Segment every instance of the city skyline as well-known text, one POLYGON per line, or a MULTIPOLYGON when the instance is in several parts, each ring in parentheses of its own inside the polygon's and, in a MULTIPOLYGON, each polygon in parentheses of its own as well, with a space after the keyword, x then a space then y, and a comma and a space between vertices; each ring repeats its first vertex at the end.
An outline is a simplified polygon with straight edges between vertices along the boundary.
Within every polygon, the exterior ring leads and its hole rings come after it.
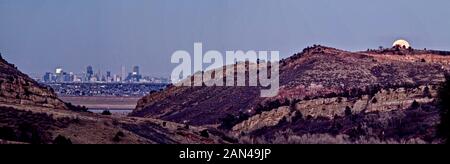
POLYGON ((100 82, 115 83, 119 82, 124 83, 167 83, 171 82, 165 77, 156 76, 141 74, 140 71, 140 66, 135 65, 130 68, 130 71, 127 71, 125 66, 122 66, 120 72, 114 72, 107 70, 96 69, 90 65, 85 68, 85 71, 77 72, 69 71, 65 70, 62 66, 55 67, 54 71, 45 71, 42 75, 38 75, 33 78, 41 82, 47 83, 60 82, 100 82))

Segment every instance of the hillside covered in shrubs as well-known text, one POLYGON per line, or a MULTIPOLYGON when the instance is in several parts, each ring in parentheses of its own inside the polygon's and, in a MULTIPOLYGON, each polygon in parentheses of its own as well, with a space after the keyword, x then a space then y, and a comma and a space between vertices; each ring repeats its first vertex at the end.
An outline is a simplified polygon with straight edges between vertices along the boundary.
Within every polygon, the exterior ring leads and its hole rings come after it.
POLYGON ((389 49, 371 50, 360 52, 351 52, 323 46, 316 45, 308 48, 299 53, 280 61, 280 90, 277 96, 270 98, 260 98, 258 87, 180 87, 170 86, 166 90, 151 94, 141 99, 136 109, 130 116, 154 118, 199 126, 216 126, 221 130, 228 133, 234 137, 250 140, 259 140, 265 143, 273 143, 277 138, 276 134, 280 131, 290 132, 280 136, 299 136, 324 135, 332 138, 338 136, 346 138, 346 142, 358 142, 362 139, 383 142, 402 142, 439 143, 443 141, 438 137, 439 112, 438 91, 450 67, 450 56, 444 51, 405 49, 400 47, 389 49))

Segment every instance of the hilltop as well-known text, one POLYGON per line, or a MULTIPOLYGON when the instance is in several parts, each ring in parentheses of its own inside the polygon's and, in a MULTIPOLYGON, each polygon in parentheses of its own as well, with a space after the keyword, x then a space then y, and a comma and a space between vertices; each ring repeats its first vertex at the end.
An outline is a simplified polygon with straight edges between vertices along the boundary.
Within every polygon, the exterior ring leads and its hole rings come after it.
POLYGON ((193 124, 218 124, 225 114, 236 114, 250 110, 257 110, 258 105, 266 106, 263 103, 280 100, 282 104, 284 100, 300 100, 325 97, 331 97, 339 95, 358 96, 368 91, 383 88, 389 88, 410 87, 424 85, 437 85, 443 81, 445 70, 442 64, 431 62, 419 62, 406 60, 388 60, 387 56, 364 53, 355 53, 322 46, 315 46, 304 49, 302 52, 280 61, 280 92, 275 98, 260 98, 258 88, 252 87, 170 87, 162 92, 154 93, 145 97, 139 101, 137 108, 132 115, 144 117, 157 117, 178 122, 189 121, 193 124), (214 112, 208 109, 216 109, 214 112))

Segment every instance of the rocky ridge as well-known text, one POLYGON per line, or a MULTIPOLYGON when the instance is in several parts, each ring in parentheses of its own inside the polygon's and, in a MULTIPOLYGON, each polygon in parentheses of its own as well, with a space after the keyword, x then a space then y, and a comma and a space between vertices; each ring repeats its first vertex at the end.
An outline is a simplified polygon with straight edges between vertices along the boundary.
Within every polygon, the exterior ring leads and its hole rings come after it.
POLYGON ((316 140, 310 138, 305 140, 305 136, 323 136, 325 141, 331 138, 337 143, 358 142, 378 142, 376 143, 395 142, 434 143, 439 141, 436 134, 436 127, 439 122, 439 114, 435 99, 439 86, 445 79, 445 75, 449 69, 450 53, 443 51, 404 49, 395 49, 371 50, 360 52, 351 52, 323 46, 306 47, 302 52, 280 61, 280 91, 277 96, 270 98, 260 98, 258 87, 179 87, 171 86, 162 92, 154 93, 141 99, 131 116, 155 118, 187 124, 217 127, 246 143, 284 143, 279 141, 291 143, 315 143, 316 140))

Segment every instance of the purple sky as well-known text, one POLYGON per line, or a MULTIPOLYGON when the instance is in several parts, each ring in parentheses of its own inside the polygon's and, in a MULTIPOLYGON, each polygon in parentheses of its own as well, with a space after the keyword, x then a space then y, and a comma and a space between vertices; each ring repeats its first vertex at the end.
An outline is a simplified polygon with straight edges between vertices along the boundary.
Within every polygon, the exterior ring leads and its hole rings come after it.
POLYGON ((175 50, 186 50, 193 52, 193 42, 203 42, 203 50, 279 50, 282 57, 286 57, 312 44, 321 44, 348 50, 363 50, 380 46, 389 47, 395 39, 404 38, 410 41, 413 47, 446 50, 450 50, 450 13, 448 0, 338 0, 189 0, 0 0, 0 50, 5 58, 16 65, 24 72, 34 75, 54 70, 59 65, 69 72, 82 72, 88 64, 97 69, 119 73, 122 65, 126 66, 128 72, 133 65, 140 65, 143 74, 158 76, 168 76, 175 65, 169 63, 171 55, 175 50))

